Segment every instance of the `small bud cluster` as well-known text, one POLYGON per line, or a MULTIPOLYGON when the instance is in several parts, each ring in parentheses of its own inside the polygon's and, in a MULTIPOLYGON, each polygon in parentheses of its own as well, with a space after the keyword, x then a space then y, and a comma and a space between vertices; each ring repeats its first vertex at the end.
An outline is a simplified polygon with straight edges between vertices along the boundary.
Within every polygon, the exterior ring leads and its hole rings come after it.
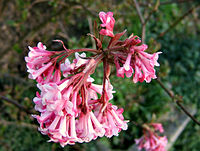
POLYGON ((150 82, 151 80, 156 78, 154 66, 159 66, 158 61, 158 56, 161 52, 150 54, 144 51, 148 48, 145 44, 140 45, 141 41, 138 37, 132 35, 123 41, 118 40, 123 36, 126 31, 114 35, 113 30, 115 22, 112 12, 100 12, 99 17, 102 22, 101 27, 104 27, 99 31, 100 37, 89 34, 96 41, 96 49, 85 48, 79 49, 67 49, 61 40, 55 40, 58 42, 62 42, 64 50, 62 51, 48 51, 45 45, 43 45, 40 41, 36 47, 29 47, 30 51, 25 59, 29 74, 29 78, 34 79, 38 82, 37 86, 41 91, 36 93, 36 97, 32 100, 35 104, 35 110, 41 113, 38 115, 32 115, 36 118, 40 125, 39 130, 42 134, 49 136, 51 141, 60 143, 63 147, 68 144, 88 142, 99 137, 105 136, 109 137, 118 136, 119 131, 128 129, 127 123, 122 114, 124 110, 110 103, 110 100, 113 99, 113 93, 115 93, 109 79, 111 67, 109 62, 113 62, 116 66, 117 76, 124 78, 124 74, 128 77, 133 76, 133 82, 143 81, 150 82), (103 61, 104 75, 102 85, 95 84, 94 79, 90 76, 94 73, 96 68, 103 61), (107 36, 111 38, 107 48, 103 49, 102 44, 104 36, 107 36), (81 52, 91 52, 95 55, 86 58, 86 54, 81 52), (68 57, 74 54, 75 56, 71 63, 68 57))

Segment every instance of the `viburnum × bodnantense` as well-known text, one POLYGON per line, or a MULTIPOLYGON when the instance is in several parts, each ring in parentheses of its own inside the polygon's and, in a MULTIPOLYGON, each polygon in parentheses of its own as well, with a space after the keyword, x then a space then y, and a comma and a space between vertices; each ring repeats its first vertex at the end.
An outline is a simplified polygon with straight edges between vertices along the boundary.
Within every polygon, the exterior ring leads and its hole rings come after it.
POLYGON ((138 36, 131 35, 123 41, 118 40, 124 35, 126 31, 114 34, 113 31, 115 20, 112 12, 100 12, 99 17, 102 22, 101 27, 103 28, 99 31, 100 37, 89 34, 96 42, 96 49, 85 48, 77 49, 68 49, 64 46, 63 42, 59 40, 54 40, 62 43, 64 50, 62 51, 48 51, 45 45, 43 45, 40 41, 36 47, 29 47, 30 51, 25 59, 29 74, 29 78, 34 79, 39 83, 37 85, 41 92, 37 92, 36 96, 33 100, 35 104, 35 110, 41 113, 38 115, 32 115, 36 118, 40 125, 39 130, 41 133, 50 137, 50 141, 58 142, 63 146, 77 143, 88 142, 99 137, 106 136, 110 138, 114 135, 117 136, 121 130, 126 130, 128 121, 123 119, 123 109, 114 105, 109 102, 113 97, 113 87, 109 79, 111 68, 111 63, 114 63, 116 68, 117 76, 124 78, 125 75, 130 78, 133 74, 133 82, 149 82, 156 77, 154 66, 159 66, 158 61, 158 56, 161 52, 150 54, 144 51, 147 49, 147 45, 141 43, 141 41, 138 36), (94 79, 90 76, 95 72, 95 68, 103 61, 104 76, 102 85, 95 84, 94 79), (102 44, 104 36, 110 37, 107 48, 103 48, 102 44), (94 54, 90 57, 86 57, 86 54, 81 52, 90 52, 94 54), (68 57, 75 54, 75 58, 71 63, 68 57))
POLYGON ((137 139, 135 139, 135 141, 138 146, 138 150, 146 149, 144 150, 148 151, 166 151, 167 141, 168 143, 168 141, 166 136, 160 136, 159 137, 158 132, 163 134, 164 130, 161 123, 152 123, 148 124, 144 124, 143 127, 143 136, 141 138, 137 139))

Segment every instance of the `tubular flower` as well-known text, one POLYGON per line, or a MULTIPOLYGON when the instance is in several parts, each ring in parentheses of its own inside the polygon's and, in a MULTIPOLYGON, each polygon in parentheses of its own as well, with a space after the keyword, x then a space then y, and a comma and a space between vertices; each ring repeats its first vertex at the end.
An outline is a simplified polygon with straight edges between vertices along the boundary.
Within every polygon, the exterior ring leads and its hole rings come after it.
POLYGON ((79 120, 77 120, 77 126, 76 124, 77 129, 77 133, 78 137, 82 139, 84 142, 88 142, 92 140, 92 139, 96 139, 99 135, 101 137, 105 134, 105 130, 102 125, 102 123, 101 125, 95 116, 92 111, 88 111, 86 114, 82 113, 81 114, 79 120))
POLYGON ((141 40, 137 39, 139 37, 135 36, 133 37, 128 39, 123 42, 122 45, 128 45, 129 47, 128 51, 126 52, 113 52, 113 54, 115 57, 114 61, 117 71, 117 76, 120 77, 124 78, 124 74, 126 74, 127 77, 131 77, 133 73, 133 82, 136 83, 139 81, 142 82, 145 80, 148 84, 151 80, 151 79, 155 79, 156 77, 154 66, 159 66, 159 63, 157 62, 158 58, 158 55, 162 53, 160 52, 159 52, 152 54, 148 54, 147 52, 143 52, 149 47, 147 45, 143 44, 138 46, 139 43, 141 43, 141 40), (124 65, 121 67, 120 68, 120 63, 124 65))
POLYGON ((134 46, 130 48, 135 52, 135 60, 133 64, 135 71, 133 78, 133 82, 135 83, 139 81, 142 82, 145 80, 148 83, 153 79, 157 78, 155 74, 155 71, 154 66, 159 66, 159 63, 157 62, 158 56, 161 52, 158 52, 153 54, 149 54, 143 51, 147 49, 147 45, 144 44, 140 46, 134 46))
POLYGON ((109 138, 113 136, 114 134, 114 136, 118 136, 118 133, 122 130, 127 130, 128 127, 127 122, 129 121, 124 121, 124 118, 122 114, 123 113, 123 109, 117 109, 117 106, 115 106, 110 103, 109 103, 104 111, 99 113, 98 118, 98 119, 105 129, 105 136, 109 137, 109 138))
POLYGON ((123 63, 123 67, 120 67, 118 70, 119 77, 120 76, 124 78, 124 74, 126 74, 127 77, 131 77, 133 72, 133 69, 130 64, 131 63, 131 59, 132 55, 133 54, 129 53, 124 64, 123 63))
POLYGON ((75 64, 73 63, 71 64, 69 60, 70 59, 66 59, 64 63, 61 64, 61 71, 63 72, 63 76, 66 77, 68 77, 69 74, 71 74, 70 71, 74 70, 75 66, 75 64))
POLYGON ((61 71, 63 72, 63 76, 66 77, 70 74, 72 74, 74 70, 75 70, 84 65, 86 65, 87 62, 88 64, 88 60, 86 59, 81 59, 87 56, 85 55, 87 54, 83 53, 79 55, 80 54, 76 52, 75 54, 75 58, 71 64, 68 58, 67 58, 64 63, 61 64, 61 71))
POLYGON ((167 144, 168 141, 166 136, 158 136, 155 131, 159 130, 161 134, 162 133, 164 132, 162 125, 159 123, 153 123, 149 124, 153 130, 153 131, 150 129, 144 129, 144 134, 141 138, 137 139, 135 139, 137 146, 138 144, 138 149, 140 150, 144 148, 147 151, 166 151, 165 148, 167 144))
POLYGON ((101 29, 100 34, 102 35, 111 36, 109 37, 114 37, 113 30, 115 22, 115 19, 113 17, 113 13, 111 12, 106 13, 104 12, 100 12, 99 15, 99 17, 103 24, 101 24, 101 27, 105 27, 107 29, 101 29))
MULTIPOLYGON (((102 35, 109 36, 108 46, 104 49, 102 44, 104 36, 96 37, 92 34, 88 34, 96 41, 96 49, 87 48, 73 49, 67 49, 61 40, 54 40, 57 42, 62 42, 64 50, 60 51, 50 51, 46 50, 46 46, 39 42, 37 47, 28 47, 30 51, 25 59, 27 68, 27 72, 29 72, 29 78, 34 79, 38 82, 37 86, 41 92, 36 92, 36 97, 32 100, 35 104, 35 110, 39 112, 39 115, 33 115, 37 120, 40 125, 39 130, 43 135, 48 135, 51 141, 58 143, 63 147, 66 145, 72 145, 76 143, 88 142, 97 138, 105 136, 107 137, 118 136, 121 130, 127 130, 128 126, 128 121, 124 119, 122 114, 124 110, 110 103, 113 98, 114 91, 110 79, 111 66, 112 62, 115 64, 117 72, 117 76, 124 78, 125 75, 130 78, 133 74, 133 82, 144 81, 149 82, 153 79, 156 78, 154 66, 159 66, 158 61, 158 56, 161 52, 150 54, 144 51, 148 48, 146 44, 140 45, 141 41, 138 37, 132 35, 123 41, 119 40, 124 34, 126 30, 120 33, 113 35, 113 30, 115 22, 112 12, 100 12, 99 17, 102 23, 101 27, 105 28, 97 32, 102 35), (96 67, 103 62, 103 79, 101 84, 95 84, 94 80, 91 76, 95 71, 96 67), (93 54, 92 56, 86 58, 86 53, 81 52, 89 52, 93 54)), ((156 135, 152 132, 146 130, 145 134, 142 138, 137 140, 137 144, 139 144, 140 148, 151 149, 164 151, 163 148, 167 142, 166 137, 161 137, 156 135)), ((152 123, 150 126, 156 131, 159 130, 162 134, 163 130, 162 126, 158 123, 152 123)))
POLYGON ((28 69, 27 72, 29 72, 29 78, 34 79, 36 79, 38 83, 42 83, 47 82, 45 83, 52 82, 58 82, 60 79, 60 70, 54 67, 54 63, 56 63, 50 58, 57 53, 55 52, 46 50, 46 46, 39 42, 37 45, 37 47, 28 47, 30 51, 28 54, 28 57, 25 57, 25 61, 28 63, 26 64, 28 69), (52 75, 54 70, 56 70, 56 71, 54 75, 52 75), (42 79, 46 78, 46 80, 45 81, 42 79))
MULTIPOLYGON (((84 142, 88 142, 92 140, 105 135, 108 136, 105 132, 109 130, 97 119, 97 115, 92 112, 97 112, 100 110, 94 106, 96 102, 101 105, 101 101, 98 97, 97 93, 102 95, 103 89, 102 85, 93 84, 94 79, 88 75, 86 76, 85 74, 90 73, 91 68, 94 66, 94 62, 90 60, 91 61, 86 61, 76 56, 76 60, 72 61, 75 65, 70 72, 73 73, 76 69, 84 64, 87 68, 85 66, 84 73, 79 73, 62 80, 57 83, 52 83, 38 84, 38 88, 40 89, 41 93, 37 92, 37 97, 34 98, 35 108, 37 111, 41 112, 41 116, 33 115, 37 120, 40 124, 40 129, 41 133, 50 137, 50 141, 59 142, 63 146, 69 144, 73 144, 77 142, 81 143, 84 142), (81 63, 77 64, 81 59, 81 63)), ((122 115, 117 115, 122 113, 118 113, 119 111, 110 110, 108 114, 109 118, 112 119, 111 123, 114 125, 116 130, 120 131, 123 125, 117 125, 123 120, 122 115), (117 126, 119 127, 117 130, 117 126)), ((112 92, 114 94, 113 87, 108 80, 105 85, 107 94, 108 94, 108 99, 113 99, 112 92)))
POLYGON ((156 130, 154 131, 159 131, 161 133, 165 132, 164 131, 163 127, 161 123, 152 123, 149 125, 154 126, 152 127, 156 130))

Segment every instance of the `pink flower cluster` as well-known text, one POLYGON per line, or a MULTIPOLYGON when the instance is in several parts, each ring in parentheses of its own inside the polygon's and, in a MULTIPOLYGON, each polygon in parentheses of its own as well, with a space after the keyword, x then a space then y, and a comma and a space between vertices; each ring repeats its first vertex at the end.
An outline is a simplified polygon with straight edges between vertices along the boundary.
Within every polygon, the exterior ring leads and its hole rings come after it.
POLYGON ((111 53, 114 57, 116 67, 117 71, 117 76, 120 77, 124 78, 124 73, 127 77, 131 77, 133 74, 133 82, 137 84, 138 81, 143 82, 144 80, 149 83, 151 80, 156 78, 154 66, 159 66, 159 63, 157 62, 158 58, 158 55, 162 52, 158 52, 153 54, 148 54, 148 53, 144 51, 149 47, 145 44, 139 45, 142 41, 137 37, 139 36, 131 36, 124 41, 118 41, 118 39, 126 32, 119 33, 115 35, 114 36, 113 31, 115 20, 113 17, 113 13, 112 12, 104 13, 106 12, 101 12, 100 11, 99 16, 103 24, 101 24, 102 27, 106 27, 106 29, 101 29, 100 34, 108 36, 113 37, 110 42, 108 48, 123 46, 127 48, 126 49, 122 51, 123 50, 115 51, 111 52, 111 53))
POLYGON ((30 53, 29 51, 28 56, 29 57, 25 57, 25 61, 28 63, 26 64, 28 69, 27 72, 31 73, 29 75, 30 80, 31 79, 35 79, 40 83, 57 82, 60 80, 61 76, 61 74, 59 68, 56 67, 56 63, 55 60, 51 59, 51 56, 56 55, 56 52, 46 50, 46 46, 39 42, 37 46, 38 47, 33 47, 33 48, 29 46, 30 53), (53 71, 54 72, 54 76, 53 73, 53 71), (55 70, 55 73, 54 71, 55 70))
POLYGON ((139 82, 137 81, 143 82, 144 80, 149 83, 151 80, 156 78, 154 66, 159 66, 159 63, 157 62, 158 58, 158 55, 162 52, 158 52, 153 54, 149 54, 146 52, 145 51, 148 47, 147 45, 143 44, 138 46, 141 42, 141 40, 136 36, 134 36, 120 43, 120 45, 125 45, 123 46, 129 45, 128 49, 124 52, 112 52, 115 58, 115 63, 117 71, 117 76, 120 77, 124 78, 124 73, 127 77, 131 77, 133 74, 133 82, 135 83, 139 82), (122 64, 122 66, 119 65, 122 64))
POLYGON ((90 34, 95 40, 97 48, 95 49, 86 48, 76 49, 66 49, 62 41, 56 40, 58 42, 62 42, 64 50, 62 51, 50 51, 46 50, 46 46, 39 42, 37 47, 29 47, 30 51, 25 59, 29 74, 29 78, 34 79, 38 82, 37 86, 41 91, 36 93, 36 96, 33 100, 35 104, 35 110, 41 113, 38 115, 32 115, 36 118, 40 125, 39 130, 41 133, 50 137, 50 141, 57 142, 63 146, 77 143, 88 142, 104 135, 108 137, 117 136, 121 130, 126 130, 128 121, 124 120, 122 108, 118 109, 119 108, 109 102, 113 97, 114 91, 109 79, 110 73, 110 61, 112 60, 115 64, 117 71, 117 76, 124 77, 124 73, 128 77, 133 76, 133 82, 143 81, 150 82, 151 80, 156 78, 154 66, 158 66, 158 56, 161 52, 150 54, 144 52, 147 48, 147 44, 139 45, 141 42, 137 36, 131 36, 123 41, 119 41, 120 37, 124 35, 125 31, 121 33, 113 34, 113 30, 115 22, 112 12, 100 12, 99 17, 102 22, 101 27, 106 28, 99 31, 101 36, 107 36, 111 37, 107 48, 103 50, 102 45, 103 37, 100 38, 90 34), (102 85, 96 84, 91 76, 95 71, 96 67, 103 61, 104 75, 102 85), (86 57, 86 54, 81 52, 91 52, 95 55, 91 57, 86 57), (68 57, 73 54, 75 55, 74 59, 68 57))
POLYGON ((158 123, 152 123, 148 125, 152 128, 151 130, 148 126, 149 129, 145 128, 144 130, 144 134, 141 138, 137 139, 135 139, 137 146, 138 144, 138 149, 140 150, 144 148, 147 151, 166 151, 165 148, 167 144, 168 141, 166 136, 158 136, 155 131, 160 131, 158 132, 163 133, 164 131, 163 126, 162 128, 162 124, 158 123))
POLYGON ((60 72, 64 78, 62 81, 56 70, 52 75, 51 66, 55 60, 54 58, 52 62, 36 61, 31 62, 30 60, 38 60, 41 58, 50 61, 51 58, 44 48, 45 46, 40 43, 39 42, 38 47, 30 48, 29 57, 26 57, 28 71, 30 74, 30 78, 39 79, 39 77, 45 77, 41 80, 37 80, 39 90, 40 88, 41 93, 37 92, 36 96, 33 100, 35 104, 35 110, 41 112, 40 116, 38 115, 32 115, 37 119, 40 124, 40 129, 41 133, 47 135, 51 138, 50 141, 59 142, 63 146, 77 142, 81 143, 84 142, 88 142, 98 137, 106 136, 108 137, 117 136, 122 129, 126 130, 128 121, 124 121, 123 114, 123 109, 119 109, 107 101, 113 98, 112 92, 114 93, 112 86, 108 80, 105 83, 105 87, 104 94, 106 94, 105 101, 103 98, 98 98, 97 94, 102 95, 103 91, 103 86, 101 85, 94 84, 94 79, 89 76, 100 60, 99 58, 93 59, 81 59, 87 56, 83 53, 81 54, 75 53, 75 58, 71 64, 68 58, 64 63, 56 65, 60 72), (82 72, 78 73, 81 68, 84 68, 82 72), (103 104, 106 100, 107 105, 103 104), (31 56, 34 51, 35 55, 31 56), (30 72, 31 69, 34 72, 30 72), (34 74, 37 73, 37 76, 34 74))

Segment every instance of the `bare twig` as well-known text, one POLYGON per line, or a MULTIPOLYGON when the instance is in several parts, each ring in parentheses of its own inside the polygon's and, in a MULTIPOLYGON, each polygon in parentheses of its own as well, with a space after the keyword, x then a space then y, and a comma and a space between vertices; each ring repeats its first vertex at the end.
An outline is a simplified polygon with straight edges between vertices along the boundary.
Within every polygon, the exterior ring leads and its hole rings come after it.
POLYGON ((59 21, 58 23, 62 31, 62 33, 61 31, 58 35, 64 38, 69 41, 70 41, 70 38, 67 32, 65 26, 64 28, 63 22, 59 21))
POLYGON ((141 12, 140 7, 137 1, 138 0, 133 0, 134 4, 135 4, 136 10, 140 19, 141 23, 144 24, 145 22, 145 21, 141 12))
POLYGON ((160 6, 160 0, 157 0, 157 1, 154 6, 151 12, 150 12, 145 20, 145 24, 144 22, 145 25, 149 20, 153 13, 157 11, 159 6, 160 6))
POLYGON ((187 16, 193 12, 194 10, 199 8, 200 6, 200 4, 199 4, 195 6, 190 9, 184 14, 179 18, 171 25, 163 32, 158 35, 157 38, 161 38, 162 37, 177 25, 187 16))
POLYGON ((4 100, 14 105, 19 108, 19 109, 24 111, 29 114, 34 114, 36 113, 26 108, 20 104, 16 101, 12 99, 10 99, 4 96, 0 95, 0 99, 4 100))
POLYGON ((165 85, 161 82, 159 78, 156 79, 156 80, 160 86, 164 89, 166 93, 170 96, 173 101, 175 101, 176 104, 183 110, 185 114, 189 116, 194 122, 200 126, 200 122, 193 116, 189 113, 181 103, 182 102, 184 101, 179 97, 178 97, 175 95, 174 95, 172 91, 165 87, 165 85))
POLYGON ((149 14, 146 19, 144 18, 141 12, 139 2, 138 4, 137 0, 133 0, 133 1, 135 5, 136 10, 138 15, 139 16, 142 27, 142 32, 141 36, 142 42, 143 44, 145 42, 146 30, 146 25, 153 13, 157 11, 159 4, 160 6, 159 0, 157 1, 153 9, 149 14))
POLYGON ((137 1, 138 0, 133 0, 133 1, 135 5, 136 10, 141 22, 142 26, 142 34, 141 35, 142 43, 144 43, 145 39, 146 28, 146 24, 143 16, 141 12, 140 7, 137 1))
MULTIPOLYGON (((93 28, 92 21, 91 17, 87 17, 89 26, 90 33, 93 34, 95 34, 93 32, 93 28)), ((94 50, 96 46, 95 42, 91 36, 92 46, 92 47, 94 50)))
POLYGON ((172 91, 168 90, 168 88, 166 88, 164 84, 161 82, 159 78, 156 79, 156 80, 159 84, 172 99, 173 99, 174 95, 172 91))

